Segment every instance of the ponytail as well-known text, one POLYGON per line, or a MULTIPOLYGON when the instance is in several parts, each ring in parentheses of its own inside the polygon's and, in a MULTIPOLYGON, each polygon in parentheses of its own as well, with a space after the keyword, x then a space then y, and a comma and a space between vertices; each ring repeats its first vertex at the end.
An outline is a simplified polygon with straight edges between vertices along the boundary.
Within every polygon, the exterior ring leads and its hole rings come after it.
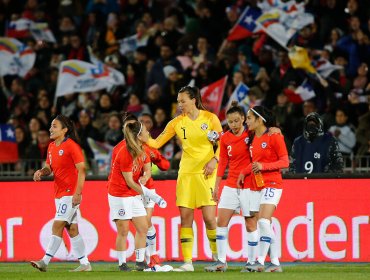
POLYGON ((144 153, 141 142, 138 140, 138 136, 139 136, 142 130, 142 126, 144 126, 139 122, 138 121, 131 123, 127 123, 124 127, 124 133, 126 141, 128 151, 132 156, 134 160, 144 153))

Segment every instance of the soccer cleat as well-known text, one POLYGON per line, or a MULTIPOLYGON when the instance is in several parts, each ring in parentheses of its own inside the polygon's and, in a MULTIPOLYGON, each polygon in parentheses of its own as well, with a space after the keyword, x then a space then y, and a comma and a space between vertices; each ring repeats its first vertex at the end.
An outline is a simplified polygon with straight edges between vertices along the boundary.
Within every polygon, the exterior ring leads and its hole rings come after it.
POLYGON ((225 272, 227 269, 227 264, 222 262, 218 260, 218 261, 213 264, 209 266, 207 266, 203 269, 207 272, 225 272))
POLYGON ((119 267, 119 271, 128 272, 132 271, 131 270, 130 266, 129 268, 127 264, 128 263, 122 263, 119 267))
POLYGON ((47 266, 43 260, 39 260, 41 261, 31 261, 30 264, 35 268, 42 272, 46 272, 46 270, 47 266))
POLYGON ((194 268, 192 264, 193 263, 185 263, 178 268, 173 269, 173 271, 178 272, 194 272, 194 268))
POLYGON ((249 265, 253 265, 254 263, 247 262, 243 269, 239 272, 243 273, 247 273, 251 272, 248 268, 249 265))
POLYGON ((144 261, 142 262, 136 262, 134 269, 134 271, 144 271, 144 269, 148 269, 149 267, 144 261))
POLYGON ((79 266, 75 269, 74 270, 70 270, 70 272, 87 272, 92 271, 92 268, 90 263, 86 264, 80 264, 80 266, 79 266))
POLYGON ((283 272, 282 267, 280 265, 276 265, 272 263, 270 265, 269 264, 265 270, 265 272, 283 272))
POLYGON ((156 253, 154 256, 153 254, 150 258, 150 263, 147 265, 150 267, 152 267, 156 265, 160 265, 161 263, 158 255, 156 253))
POLYGON ((253 264, 248 264, 244 267, 247 269, 251 272, 263 272, 264 270, 264 265, 263 265, 259 262, 257 261, 253 264))
POLYGON ((153 265, 155 266, 145 269, 144 268, 144 272, 168 272, 173 270, 173 267, 169 265, 162 265, 164 266, 157 265, 153 265))

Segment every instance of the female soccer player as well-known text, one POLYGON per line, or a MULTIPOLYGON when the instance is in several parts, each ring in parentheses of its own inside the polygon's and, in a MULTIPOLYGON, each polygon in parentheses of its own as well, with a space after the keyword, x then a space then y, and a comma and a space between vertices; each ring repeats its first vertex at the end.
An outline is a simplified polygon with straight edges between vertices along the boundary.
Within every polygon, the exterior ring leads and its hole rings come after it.
POLYGON ((234 102, 226 114, 227 122, 230 130, 221 136, 220 141, 220 158, 217 173, 215 188, 213 195, 213 199, 217 202, 218 196, 219 186, 227 166, 229 167, 228 177, 222 192, 218 206, 218 215, 217 222, 216 237, 218 256, 218 261, 210 266, 204 268, 207 272, 227 271, 226 257, 226 253, 228 242, 228 225, 235 211, 242 210, 242 213, 245 218, 248 235, 248 262, 255 261, 257 253, 256 246, 258 242, 257 221, 256 217, 250 211, 249 199, 250 193, 249 188, 251 184, 247 181, 247 177, 244 181, 245 185, 241 190, 236 183, 241 170, 250 164, 250 158, 247 145, 245 141, 248 140, 249 135, 245 123, 246 116, 242 107, 238 106, 238 102, 234 102))
POLYGON ((149 139, 149 134, 145 127, 139 122, 126 123, 124 129, 125 141, 121 143, 121 147, 114 159, 108 185, 108 198, 110 209, 110 218, 116 223, 117 229, 116 249, 119 253, 118 255, 121 271, 130 271, 131 269, 127 266, 125 257, 127 236, 129 229, 129 221, 131 219, 136 229, 135 244, 136 263, 135 270, 142 271, 147 267, 144 261, 145 254, 146 236, 148 228, 145 209, 143 203, 141 194, 149 197, 159 204, 165 207, 165 203, 163 199, 144 186, 147 182, 151 175, 150 166, 150 160, 142 144, 149 139))
POLYGON ((245 169, 242 172, 238 179, 238 184, 244 180, 245 175, 250 174, 253 176, 251 181, 255 188, 261 190, 258 225, 260 233, 259 252, 258 261, 254 264, 247 264, 246 269, 253 271, 282 272, 277 255, 270 255, 272 264, 265 271, 264 262, 271 243, 275 241, 275 235, 271 225, 271 219, 281 197, 282 191, 282 182, 281 169, 289 166, 288 154, 283 136, 278 134, 269 135, 266 128, 273 125, 273 117, 269 111, 261 106, 255 106, 248 111, 247 116, 247 124, 250 131, 254 132, 248 142, 252 163, 245 169), (261 173, 263 178, 261 180, 261 173))
POLYGON ((42 176, 50 175, 53 171, 54 177, 54 182, 56 213, 52 228, 52 235, 47 248, 46 253, 42 260, 38 261, 31 261, 31 265, 44 273, 51 259, 57 251, 62 241, 62 236, 64 228, 66 228, 71 239, 72 247, 80 262, 80 266, 72 271, 91 271, 92 269, 85 252, 85 246, 82 238, 79 234, 77 222, 77 213, 82 197, 82 192, 85 179, 85 165, 82 151, 78 144, 78 139, 74 125, 71 120, 62 115, 58 115, 51 123, 50 132, 50 138, 54 141, 48 146, 47 157, 45 167, 35 172, 33 177, 34 181, 40 181, 42 176))
POLYGON ((200 94, 198 88, 187 86, 180 89, 177 99, 179 108, 182 113, 169 122, 163 132, 155 139, 149 139, 148 144, 152 147, 159 149, 174 136, 177 135, 181 140, 183 151, 178 174, 176 193, 176 204, 180 209, 181 227, 180 234, 182 251, 184 259, 184 264, 173 271, 195 271, 192 262, 193 236, 192 226, 194 218, 194 208, 201 208, 204 222, 205 222, 207 234, 213 255, 217 254, 216 243, 216 219, 215 221, 216 204, 212 197, 213 189, 215 184, 216 174, 215 169, 218 162, 218 157, 219 151, 214 152, 214 146, 208 139, 207 135, 209 131, 221 132, 222 128, 219 120, 216 115, 205 110, 202 103, 200 94))

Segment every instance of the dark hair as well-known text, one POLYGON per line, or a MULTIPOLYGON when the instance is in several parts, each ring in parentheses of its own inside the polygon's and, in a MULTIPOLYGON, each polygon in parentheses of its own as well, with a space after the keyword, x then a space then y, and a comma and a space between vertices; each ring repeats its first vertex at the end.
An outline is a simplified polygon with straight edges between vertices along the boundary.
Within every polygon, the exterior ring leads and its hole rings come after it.
POLYGON ((231 107, 227 110, 226 115, 228 115, 233 113, 237 113, 244 117, 244 121, 243 124, 245 123, 246 119, 246 115, 244 110, 243 107, 239 106, 239 104, 238 102, 234 100, 233 102, 232 100, 231 107))
POLYGON ((138 118, 136 116, 129 112, 126 111, 122 113, 122 125, 126 125, 124 124, 128 121, 138 121, 138 118))
POLYGON ((197 109, 202 110, 206 110, 206 109, 203 104, 202 101, 199 89, 197 87, 185 86, 180 89, 178 93, 187 93, 190 99, 195 99, 196 101, 196 103, 195 104, 197 109))
POLYGON ((140 143, 139 142, 138 137, 141 132, 143 128, 143 124, 137 121, 135 122, 126 124, 124 128, 124 133, 127 145, 127 148, 129 152, 132 156, 134 160, 144 153, 144 151, 140 143))
POLYGON ((276 126, 276 123, 275 118, 271 111, 265 107, 261 106, 254 106, 254 107, 250 109, 250 110, 256 118, 261 118, 261 116, 262 116, 264 124, 267 127, 271 127, 276 126))
POLYGON ((63 128, 67 128, 67 131, 65 135, 74 141, 78 144, 80 144, 80 140, 77 134, 75 126, 73 122, 67 117, 63 115, 57 115, 55 118, 55 120, 57 120, 61 123, 62 127, 63 128))

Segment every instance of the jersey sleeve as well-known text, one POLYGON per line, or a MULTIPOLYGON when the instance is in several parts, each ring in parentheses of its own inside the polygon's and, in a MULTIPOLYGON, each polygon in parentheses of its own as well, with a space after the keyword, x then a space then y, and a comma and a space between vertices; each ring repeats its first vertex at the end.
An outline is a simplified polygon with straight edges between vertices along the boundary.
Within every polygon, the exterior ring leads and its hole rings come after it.
POLYGON ((149 146, 154 148, 157 149, 161 148, 164 144, 168 142, 171 138, 175 136, 176 132, 175 131, 175 118, 168 123, 162 133, 155 139, 150 138, 147 143, 149 146))
POLYGON ((72 141, 70 146, 70 150, 71 156, 73 160, 74 164, 78 164, 79 163, 84 162, 84 158, 81 147, 76 143, 71 140, 72 141))
POLYGON ((215 114, 212 114, 211 121, 211 127, 212 125, 211 129, 215 131, 220 133, 221 131, 222 133, 222 126, 219 119, 218 118, 215 114))
POLYGON ((151 162, 155 164, 159 169, 163 171, 168 170, 170 166, 170 162, 156 149, 152 148, 149 148, 149 153, 151 162))
POLYGON ((227 150, 226 147, 225 143, 223 139, 224 139, 222 136, 219 142, 220 149, 219 162, 217 171, 217 175, 218 177, 222 177, 224 174, 227 166, 228 160, 227 150))
POLYGON ((262 170, 276 170, 284 168, 287 168, 289 165, 289 161, 288 154, 283 136, 275 134, 276 135, 271 135, 272 139, 271 143, 272 143, 274 149, 278 157, 278 160, 273 162, 262 163, 262 170))

